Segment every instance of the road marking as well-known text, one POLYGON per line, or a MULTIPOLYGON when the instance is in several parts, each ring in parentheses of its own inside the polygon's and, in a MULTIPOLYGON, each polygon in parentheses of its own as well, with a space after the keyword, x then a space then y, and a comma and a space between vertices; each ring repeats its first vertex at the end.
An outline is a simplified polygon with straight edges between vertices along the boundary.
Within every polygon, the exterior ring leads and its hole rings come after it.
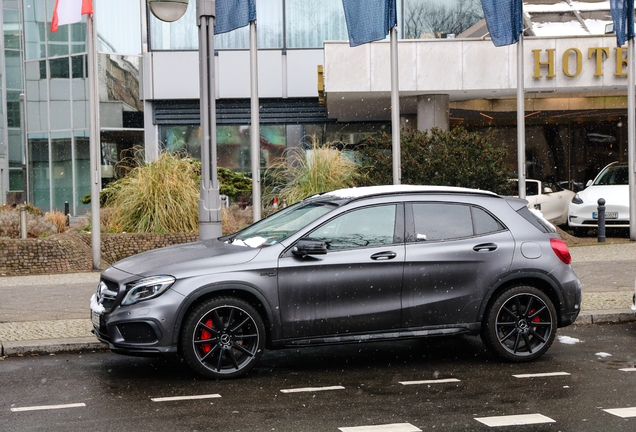
POLYGON ((622 418, 627 418, 636 417, 636 407, 632 407, 628 408, 608 409, 606 409, 602 410, 609 413, 622 418))
POLYGON ((72 404, 56 405, 38 406, 26 407, 11 408, 11 412, 31 411, 40 410, 47 410, 60 409, 80 407, 84 407, 87 406, 83 403, 76 403, 72 404))
POLYGON ((340 431, 345 432, 420 432, 422 430, 408 423, 398 423, 396 424, 377 425, 369 426, 345 427, 338 428, 340 431))
POLYGON ((634 372, 636 371, 636 367, 631 367, 633 368, 625 368, 619 369, 620 371, 629 372, 634 372))
POLYGON ((204 395, 182 396, 169 397, 155 398, 151 398, 151 401, 156 402, 180 401, 187 400, 194 400, 214 398, 219 398, 222 396, 219 394, 208 394, 204 395))
POLYGON ((430 384, 447 383, 456 382, 460 382, 460 380, 455 378, 451 378, 447 379, 427 380, 413 381, 409 381, 399 382, 400 384, 405 385, 415 385, 430 384))
POLYGON ((476 418, 474 419, 490 427, 537 424, 548 423, 553 423, 557 421, 540 414, 528 414, 526 415, 495 416, 491 417, 476 418))
POLYGON ((288 393, 311 392, 325 391, 336 390, 344 390, 345 388, 341 386, 332 386, 328 387, 309 387, 305 388, 285 389, 284 389, 279 390, 283 393, 288 393))
POLYGON ((547 373, 527 374, 523 374, 513 375, 513 377, 520 378, 526 378, 541 377, 562 376, 568 376, 572 374, 565 372, 550 372, 552 373, 547 373))

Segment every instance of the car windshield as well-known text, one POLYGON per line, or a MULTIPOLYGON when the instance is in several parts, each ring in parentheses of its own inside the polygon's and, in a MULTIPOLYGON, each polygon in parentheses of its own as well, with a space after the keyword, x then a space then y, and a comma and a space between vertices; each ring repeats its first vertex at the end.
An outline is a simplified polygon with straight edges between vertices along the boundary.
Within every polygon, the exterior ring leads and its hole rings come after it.
POLYGON ((336 208, 337 204, 330 202, 301 202, 289 207, 281 210, 266 218, 248 227, 229 239, 230 244, 254 247, 265 247, 278 243, 320 217, 336 208))
POLYGON ((628 170, 626 165, 613 165, 606 168, 597 179, 594 183, 594 185, 627 185, 629 176, 628 170))

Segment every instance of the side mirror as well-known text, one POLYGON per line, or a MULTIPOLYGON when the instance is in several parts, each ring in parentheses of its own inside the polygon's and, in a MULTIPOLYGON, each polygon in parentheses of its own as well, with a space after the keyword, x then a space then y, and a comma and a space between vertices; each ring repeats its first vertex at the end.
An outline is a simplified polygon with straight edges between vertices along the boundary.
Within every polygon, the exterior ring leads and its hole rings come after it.
POLYGON ((550 188, 548 187, 545 187, 543 191, 544 194, 547 194, 555 192, 550 188))
POLYGON ((588 182, 587 182, 585 187, 587 188, 588 187, 591 185, 592 185, 592 180, 588 180, 588 182))
POLYGON ((321 241, 305 238, 304 239, 300 239, 292 249, 292 252, 294 255, 303 257, 309 255, 321 255, 327 253, 327 247, 326 243, 321 241))

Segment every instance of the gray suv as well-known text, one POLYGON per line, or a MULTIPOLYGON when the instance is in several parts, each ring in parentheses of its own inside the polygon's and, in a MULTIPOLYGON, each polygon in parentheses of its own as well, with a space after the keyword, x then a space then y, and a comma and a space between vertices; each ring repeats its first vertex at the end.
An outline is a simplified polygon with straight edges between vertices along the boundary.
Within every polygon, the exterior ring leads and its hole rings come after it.
POLYGON ((485 345, 508 362, 532 361, 546 352, 554 340, 556 329, 573 323, 581 309, 581 283, 571 268, 569 250, 549 223, 526 207, 527 201, 470 189, 422 186, 383 186, 340 190, 313 196, 282 210, 234 234, 216 239, 184 244, 151 251, 119 261, 103 271, 97 292, 90 301, 95 335, 116 353, 145 356, 179 354, 194 371, 209 378, 233 378, 245 374, 256 364, 264 348, 270 349, 460 334, 480 334, 485 345))

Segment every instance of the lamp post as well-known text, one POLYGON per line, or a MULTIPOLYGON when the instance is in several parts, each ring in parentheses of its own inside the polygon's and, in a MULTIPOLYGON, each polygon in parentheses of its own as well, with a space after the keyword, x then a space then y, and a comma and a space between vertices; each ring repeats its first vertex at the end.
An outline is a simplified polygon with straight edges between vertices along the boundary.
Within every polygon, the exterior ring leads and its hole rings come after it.
MULTIPOLYGON (((214 59, 214 34, 215 0, 197 0, 196 4, 197 14, 197 23, 199 35, 199 62, 201 145, 202 178, 200 186, 199 215, 199 240, 213 239, 222 236, 222 218, 217 171, 216 125, 214 59)), ((176 21, 185 13, 189 0, 147 0, 151 13, 160 20, 168 22, 176 21)))

